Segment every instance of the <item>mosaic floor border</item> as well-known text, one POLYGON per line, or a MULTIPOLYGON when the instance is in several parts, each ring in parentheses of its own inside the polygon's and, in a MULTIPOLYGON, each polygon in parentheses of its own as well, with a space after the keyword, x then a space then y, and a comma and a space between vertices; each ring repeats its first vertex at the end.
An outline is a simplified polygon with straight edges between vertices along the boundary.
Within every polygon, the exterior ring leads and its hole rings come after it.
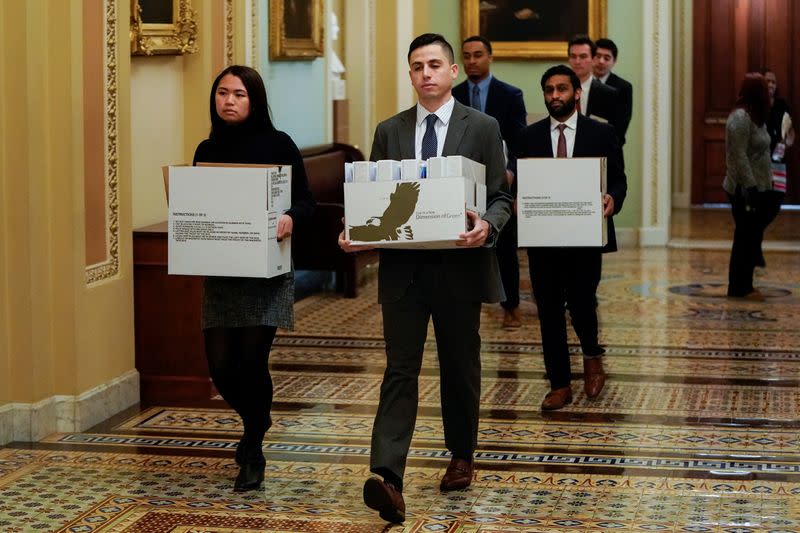
MULTIPOLYGON (((735 460, 717 459, 711 457, 712 453, 701 459, 691 459, 676 457, 648 457, 644 452, 635 457, 625 456, 614 456, 611 452, 601 455, 593 455, 569 453, 524 453, 486 450, 485 448, 474 453, 476 461, 489 464, 507 464, 519 468, 535 465, 634 468, 641 469, 697 471, 714 471, 722 474, 741 475, 756 473, 792 475, 800 474, 800 462, 796 456, 788 456, 784 462, 740 458, 735 460)), ((75 444, 93 444, 107 446, 129 446, 154 448, 206 450, 235 449, 235 442, 216 439, 175 438, 77 433, 55 438, 52 442, 75 444)), ((268 439, 263 446, 263 450, 268 453, 290 454, 294 456, 309 455, 317 457, 329 457, 333 459, 348 457, 369 458, 370 446, 292 442, 285 440, 274 442, 268 439)), ((451 454, 441 448, 431 449, 416 447, 410 451, 409 459, 422 459, 449 460, 451 454)))
MULTIPOLYGON (((594 400, 587 399, 581 387, 573 386, 574 402, 560 412, 609 413, 695 417, 745 418, 763 418, 778 421, 795 421, 800 410, 800 387, 786 387, 715 384, 712 388, 694 384, 649 382, 645 383, 612 381, 607 382, 601 396, 594 400)), ((345 372, 316 372, 312 375, 305 373, 276 371, 272 373, 275 393, 275 401, 304 403, 348 405, 376 405, 382 376, 345 372)), ((542 398, 549 389, 549 384, 543 379, 501 378, 484 377, 482 382, 481 409, 502 409, 512 411, 537 411, 542 398)), ((423 407, 440 407, 438 376, 419 376, 419 405, 423 407)))
MULTIPOLYGON (((727 348, 696 348, 665 346, 636 346, 611 344, 606 346, 607 354, 615 356, 688 358, 743 359, 790 361, 800 360, 800 351, 757 349, 727 348)), ((346 337, 320 337, 282 332, 275 340, 274 347, 297 347, 367 349, 383 350, 385 345, 383 340, 346 337)), ((483 354, 521 353, 542 355, 541 343, 483 341, 481 350, 483 354)), ((435 352, 436 346, 435 341, 426 341, 425 350, 429 352, 435 352)), ((572 355, 579 355, 579 349, 576 345, 572 345, 570 351, 572 355)))
MULTIPOLYGON (((776 454, 788 455, 800 453, 800 428, 782 428, 770 427, 768 433, 758 428, 659 424, 651 425, 620 421, 613 424, 587 421, 571 422, 544 420, 510 420, 492 417, 484 417, 480 419, 479 442, 482 447, 502 446, 551 447, 573 447, 605 449, 609 448, 638 450, 643 453, 668 449, 679 453, 776 454)), ((143 430, 169 436, 201 433, 205 435, 236 436, 242 431, 241 420, 232 410, 159 407, 153 407, 122 422, 113 428, 115 434, 143 430)), ((304 438, 331 441, 360 439, 365 440, 369 438, 374 415, 354 413, 302 413, 272 409, 273 426, 267 436, 275 440, 304 438)), ((444 440, 441 416, 418 415, 414 441, 441 444, 444 440)))
MULTIPOLYGON (((681 357, 664 357, 641 354, 620 355, 611 348, 605 359, 606 370, 617 376, 625 375, 635 376, 637 380, 654 381, 681 378, 695 378, 699 376, 713 376, 712 380, 735 379, 751 381, 767 380, 774 385, 779 378, 797 384, 800 376, 800 357, 783 360, 766 359, 750 357, 735 360, 731 358, 681 357), (648 364, 643 364, 641 357, 648 357, 648 364)), ((366 373, 382 373, 385 365, 385 354, 383 350, 360 349, 356 350, 320 350, 307 347, 275 347, 270 354, 270 366, 276 370, 307 369, 316 370, 356 368, 366 373)), ((482 352, 481 359, 485 375, 492 375, 502 372, 533 372, 545 375, 543 356, 539 353, 505 352, 482 352)), ((433 348, 424 355, 422 372, 438 371, 438 362, 433 348)), ((570 361, 573 368, 581 369, 582 355, 574 352, 570 361)))

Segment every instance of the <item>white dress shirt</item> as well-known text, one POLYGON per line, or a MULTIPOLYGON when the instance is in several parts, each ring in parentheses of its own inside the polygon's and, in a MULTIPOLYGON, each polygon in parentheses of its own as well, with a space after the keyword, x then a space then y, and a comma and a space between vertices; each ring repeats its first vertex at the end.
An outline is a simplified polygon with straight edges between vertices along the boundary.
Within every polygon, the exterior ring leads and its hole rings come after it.
POLYGON ((606 75, 599 78, 598 78, 602 83, 607 84, 607 81, 610 76, 611 72, 610 70, 606 75))
POLYGON ((591 85, 595 76, 591 75, 585 82, 581 82, 581 86, 582 92, 580 99, 580 110, 582 115, 587 116, 588 103, 590 95, 591 85))
MULTIPOLYGON (((573 157, 573 153, 576 135, 576 130, 578 118, 578 112, 574 112, 564 123, 568 126, 564 130, 564 134, 566 139, 567 157, 573 157)), ((550 119, 551 133, 552 148, 554 156, 556 156, 558 143, 559 133, 558 125, 563 123, 555 119, 551 115, 550 119)))
MULTIPOLYGON (((452 95, 449 100, 433 113, 439 117, 435 124, 435 130, 437 141, 437 156, 441 156, 447 132, 455 101, 452 95)), ((416 127, 415 140, 415 155, 416 159, 421 159, 422 141, 427 128, 426 117, 431 113, 419 103, 417 103, 416 127)))

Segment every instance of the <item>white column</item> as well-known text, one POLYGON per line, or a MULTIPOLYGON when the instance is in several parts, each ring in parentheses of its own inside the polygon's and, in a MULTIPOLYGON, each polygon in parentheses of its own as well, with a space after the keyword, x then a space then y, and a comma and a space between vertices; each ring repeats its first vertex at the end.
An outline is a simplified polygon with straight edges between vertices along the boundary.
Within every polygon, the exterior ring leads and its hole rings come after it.
POLYGON ((639 240, 642 246, 662 246, 667 244, 669 237, 669 224, 671 204, 671 172, 672 74, 671 3, 666 0, 643 0, 643 78, 645 86, 643 93, 643 108, 645 116, 643 132, 643 150, 642 223, 639 240))
POLYGON ((397 111, 404 110, 412 106, 415 101, 413 88, 409 80, 407 54, 408 47, 414 37, 413 19, 414 21, 414 2, 399 0, 396 4, 396 23, 397 77, 397 111))
POLYGON ((674 59, 672 100, 673 104, 673 157, 672 206, 677 207, 688 208, 691 203, 692 151, 692 94, 693 90, 692 79, 693 72, 692 33, 692 0, 679 0, 674 3, 673 16, 673 47, 674 59))
POLYGON ((376 0, 346 0, 345 5, 346 18, 345 45, 348 70, 346 79, 349 104, 350 137, 353 143, 361 149, 365 157, 369 157, 373 132, 375 125, 374 93, 375 81, 375 30, 376 0))

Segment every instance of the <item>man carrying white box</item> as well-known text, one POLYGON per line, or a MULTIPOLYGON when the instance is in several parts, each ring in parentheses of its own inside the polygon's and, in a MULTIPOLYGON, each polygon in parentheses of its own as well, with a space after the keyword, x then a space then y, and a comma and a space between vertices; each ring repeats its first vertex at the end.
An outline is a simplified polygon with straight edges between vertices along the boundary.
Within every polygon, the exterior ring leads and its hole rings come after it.
MULTIPOLYGON (((379 124, 376 129, 370 160, 428 159, 435 156, 462 155, 484 165, 487 194, 484 216, 467 210, 471 229, 458 235, 459 249, 425 250, 380 249, 379 300, 381 304, 387 360, 372 436, 370 470, 381 478, 372 477, 365 482, 363 495, 365 503, 387 521, 398 523, 405 519, 405 504, 402 494, 404 471, 414 429, 418 404, 418 381, 429 320, 433 319, 440 370, 442 413, 446 445, 451 454, 451 461, 441 481, 440 490, 449 491, 468 487, 474 476, 473 454, 477 445, 481 374, 479 329, 482 302, 499 302, 504 296, 493 244, 511 212, 511 197, 507 191, 502 144, 497 120, 454 101, 450 90, 458 71, 451 45, 441 35, 423 34, 410 44, 408 57, 411 81, 419 99, 419 104, 379 124)), ((346 251, 357 250, 342 232, 339 245, 346 251)))
MULTIPOLYGON (((612 126, 581 116, 576 103, 581 97, 580 79, 569 67, 558 65, 547 70, 541 79, 545 103, 550 116, 526 128, 522 134, 517 148, 519 191, 523 190, 525 181, 543 178, 522 170, 529 167, 519 160, 526 158, 606 158, 606 193, 601 193, 600 178, 595 183, 597 197, 589 201, 559 202, 565 217, 591 217, 592 200, 596 200, 598 211, 601 203, 607 226, 607 244, 593 246, 565 244, 577 236, 571 234, 563 235, 561 245, 551 242, 544 246, 527 248, 532 286, 538 309, 545 363, 551 389, 542 402, 542 410, 559 409, 572 401, 570 360, 567 339, 565 307, 569 310, 573 327, 580 341, 584 359, 584 390, 589 399, 600 395, 605 382, 602 358, 605 350, 598 344, 598 328, 596 291, 601 275, 602 253, 617 251, 612 216, 620 211, 626 195, 627 186, 622 152, 612 126)), ((520 205, 521 197, 518 202, 520 242, 523 246, 524 206, 520 205)), ((558 234, 559 226, 550 226, 548 234, 558 234)), ((546 176, 551 180, 559 180, 560 174, 546 176)))

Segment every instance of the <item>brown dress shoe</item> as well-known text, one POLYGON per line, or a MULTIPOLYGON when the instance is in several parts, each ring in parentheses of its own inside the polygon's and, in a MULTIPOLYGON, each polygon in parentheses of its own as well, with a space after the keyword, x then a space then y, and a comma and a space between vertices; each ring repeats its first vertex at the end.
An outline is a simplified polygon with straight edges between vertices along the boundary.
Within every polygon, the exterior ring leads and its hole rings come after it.
POLYGON ((521 328, 522 324, 521 322, 519 308, 509 309, 504 310, 504 316, 502 324, 502 328, 507 329, 516 329, 521 328))
POLYGON ((541 406, 543 410, 557 410, 572 402, 572 397, 571 388, 569 386, 549 391, 543 401, 541 406))
POLYGON ((474 474, 474 466, 472 461, 468 461, 464 459, 453 457, 440 483, 440 490, 445 492, 463 489, 470 485, 474 474))
POLYGON ((602 357, 583 358, 584 370, 584 389, 588 398, 593 399, 599 395, 603 388, 605 383, 606 375, 603 368, 602 357))
POLYGON ((365 483, 363 490, 363 498, 366 505, 370 508, 378 511, 381 518, 390 523, 402 523, 405 519, 405 503, 402 494, 391 484, 376 478, 369 478, 365 483))

